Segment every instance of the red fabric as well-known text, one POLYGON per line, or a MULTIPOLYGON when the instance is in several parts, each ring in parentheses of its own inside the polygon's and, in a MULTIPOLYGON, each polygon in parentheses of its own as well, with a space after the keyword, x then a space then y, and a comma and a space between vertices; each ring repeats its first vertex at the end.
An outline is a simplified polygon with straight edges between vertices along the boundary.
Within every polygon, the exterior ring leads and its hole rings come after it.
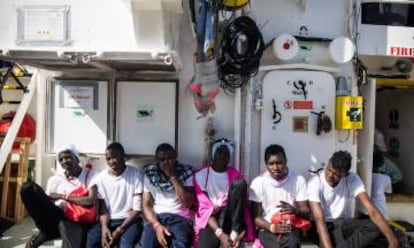
MULTIPOLYGON (((67 202, 66 203, 64 209, 64 213, 66 218, 75 222, 78 222, 87 224, 91 224, 96 222, 97 216, 97 207, 93 206, 89 208, 78 205, 73 203, 67 202)), ((87 189, 82 186, 78 188, 71 192, 70 196, 87 196, 89 193, 87 189)))
POLYGON ((278 223, 282 220, 290 220, 291 224, 293 228, 302 229, 300 230, 307 231, 311 226, 310 220, 309 222, 308 220, 295 216, 297 215, 291 214, 283 214, 279 212, 276 212, 272 217, 271 221, 273 224, 277 224, 278 223))
MULTIPOLYGON (((31 143, 35 140, 36 132, 36 123, 35 121, 30 115, 26 114, 23 119, 22 123, 19 130, 17 134, 17 137, 26 137, 30 138, 31 143)), ((0 135, 1 135, 5 136, 7 133, 12 123, 14 117, 16 113, 14 111, 10 111, 2 116, 0 122, 0 135)), ((14 150, 19 149, 19 145, 17 142, 13 144, 13 148, 14 150)))

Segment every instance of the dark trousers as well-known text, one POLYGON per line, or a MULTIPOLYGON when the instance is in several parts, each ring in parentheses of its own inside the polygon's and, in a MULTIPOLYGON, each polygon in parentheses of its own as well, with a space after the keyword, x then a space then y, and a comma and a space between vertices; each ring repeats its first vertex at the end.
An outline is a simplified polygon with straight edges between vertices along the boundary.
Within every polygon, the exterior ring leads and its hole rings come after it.
POLYGON ((34 221, 40 232, 47 236, 46 240, 61 237, 63 242, 63 247, 72 248, 84 247, 84 236, 86 227, 68 220, 64 220, 64 215, 62 209, 58 207, 53 203, 40 186, 33 182, 29 181, 23 184, 20 193, 22 201, 27 211, 34 221))
MULTIPOLYGON (((234 180, 230 186, 228 194, 228 205, 221 211, 214 215, 218 221, 219 225, 227 235, 233 230, 237 232, 237 233, 241 233, 245 228, 244 216, 245 204, 247 196, 247 183, 243 180, 234 180)), ((207 225, 205 229, 200 230, 198 248, 218 248, 220 245, 220 241, 215 235, 214 231, 207 225)))
POLYGON ((63 220, 59 222, 59 228, 60 236, 62 240, 62 247, 65 248, 76 248, 85 247, 86 243, 86 234, 90 227, 90 226, 83 225, 72 221, 67 220, 63 220))
POLYGON ((258 236, 260 241, 265 248, 299 248, 301 243, 301 231, 297 229, 292 229, 292 231, 288 233, 280 234, 274 234, 266 230, 261 229, 260 231, 259 229, 258 236))
MULTIPOLYGON (((135 246, 138 242, 142 231, 142 220, 140 217, 138 220, 126 228, 120 238, 118 242, 118 248, 131 248, 135 246)), ((88 231, 87 236, 86 247, 88 248, 101 247, 101 239, 102 235, 100 223, 97 223, 88 231)), ((123 223, 124 219, 114 219, 109 221, 109 228, 112 233, 115 229, 123 223)))
MULTIPOLYGON (((193 228, 189 220, 179 215, 166 213, 161 214, 157 215, 158 221, 170 231, 172 237, 167 237, 168 247, 177 248, 186 248, 191 247, 192 243, 193 228)), ((155 232, 151 224, 152 223, 145 223, 143 233, 140 243, 141 248, 156 248, 161 247, 158 243, 155 232)))
MULTIPOLYGON (((351 248, 366 247, 376 239, 381 234, 379 230, 375 225, 370 219, 342 219, 326 223, 330 238, 333 246, 339 248, 351 248)), ((319 244, 319 239, 316 228, 316 224, 312 222, 312 226, 308 233, 310 239, 314 244, 319 244)))

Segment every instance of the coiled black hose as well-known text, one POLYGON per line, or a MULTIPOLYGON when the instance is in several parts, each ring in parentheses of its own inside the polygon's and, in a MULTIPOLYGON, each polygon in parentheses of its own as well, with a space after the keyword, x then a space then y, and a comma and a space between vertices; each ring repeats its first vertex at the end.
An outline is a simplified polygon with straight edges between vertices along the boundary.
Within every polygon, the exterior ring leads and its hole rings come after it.
POLYGON ((228 88, 231 90, 244 86, 257 72, 264 49, 264 43, 262 35, 255 22, 250 18, 246 16, 241 16, 229 23, 222 34, 221 41, 217 58, 219 77, 223 84, 223 88, 228 88))

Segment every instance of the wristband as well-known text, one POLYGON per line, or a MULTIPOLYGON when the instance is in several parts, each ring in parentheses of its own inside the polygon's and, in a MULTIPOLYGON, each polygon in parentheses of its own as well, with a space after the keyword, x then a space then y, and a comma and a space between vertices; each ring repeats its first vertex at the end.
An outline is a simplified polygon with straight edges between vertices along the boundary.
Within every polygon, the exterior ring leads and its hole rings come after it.
POLYGON ((162 225, 158 222, 155 222, 152 226, 154 230, 160 225, 162 225))
POLYGON ((215 234, 218 239, 222 233, 223 235, 223 230, 221 228, 217 228, 215 231, 215 234))

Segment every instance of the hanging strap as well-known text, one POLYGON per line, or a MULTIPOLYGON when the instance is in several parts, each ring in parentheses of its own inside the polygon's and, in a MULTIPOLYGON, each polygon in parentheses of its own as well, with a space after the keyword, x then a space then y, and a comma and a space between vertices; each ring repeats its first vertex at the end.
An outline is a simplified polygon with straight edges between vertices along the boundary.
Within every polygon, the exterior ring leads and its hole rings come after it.
POLYGON ((85 169, 86 171, 85 179, 84 180, 83 185, 86 189, 87 187, 87 181, 90 173, 90 169, 85 169))

